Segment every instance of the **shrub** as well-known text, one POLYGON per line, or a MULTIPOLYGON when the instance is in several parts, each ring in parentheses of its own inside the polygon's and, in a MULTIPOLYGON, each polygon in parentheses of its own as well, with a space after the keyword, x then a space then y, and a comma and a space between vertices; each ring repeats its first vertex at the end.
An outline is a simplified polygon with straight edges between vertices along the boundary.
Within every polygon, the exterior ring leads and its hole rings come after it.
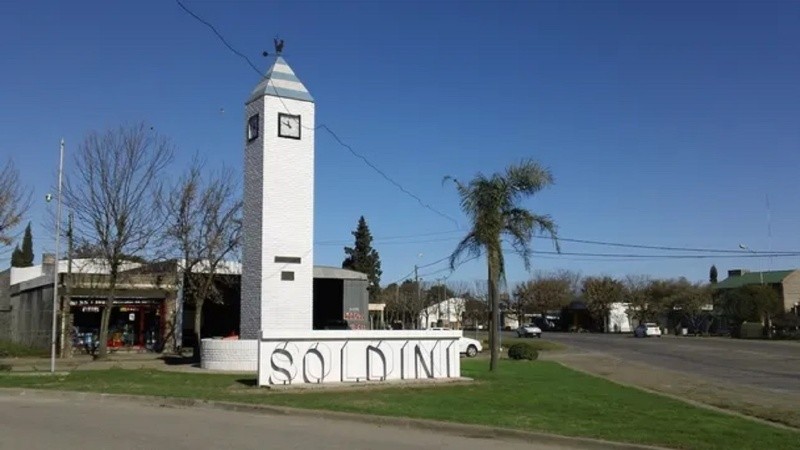
POLYGON ((764 327, 761 323, 753 322, 745 322, 741 324, 739 330, 738 337, 742 339, 760 339, 765 337, 764 327))
POLYGON ((528 343, 515 343, 509 347, 508 354, 508 358, 516 360, 536 360, 538 357, 538 352, 534 346, 528 343))
POLYGON ((0 364, 0 372, 7 371, 11 371, 12 367, 11 365, 7 364, 0 364))

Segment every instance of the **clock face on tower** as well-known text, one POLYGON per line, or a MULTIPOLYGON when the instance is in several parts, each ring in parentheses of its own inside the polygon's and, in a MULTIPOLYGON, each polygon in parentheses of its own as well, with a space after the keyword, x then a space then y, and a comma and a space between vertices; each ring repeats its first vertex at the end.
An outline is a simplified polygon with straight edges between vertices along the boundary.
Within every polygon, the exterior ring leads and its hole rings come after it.
POLYGON ((291 115, 282 113, 278 113, 278 135, 279 137, 295 139, 301 139, 301 117, 298 115, 291 115))

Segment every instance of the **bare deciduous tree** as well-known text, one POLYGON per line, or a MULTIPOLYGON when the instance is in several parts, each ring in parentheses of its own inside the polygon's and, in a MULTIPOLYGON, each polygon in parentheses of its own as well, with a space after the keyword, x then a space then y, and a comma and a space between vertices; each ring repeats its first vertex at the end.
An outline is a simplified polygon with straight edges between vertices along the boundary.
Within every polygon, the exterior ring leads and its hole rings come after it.
POLYGON ((465 294, 465 317, 476 329, 484 325, 488 325, 489 314, 491 310, 488 300, 488 295, 489 285, 487 280, 474 280, 472 291, 465 294))
POLYGON ((653 321, 660 312, 659 307, 659 303, 657 299, 652 299, 648 294, 648 288, 652 281, 649 277, 642 275, 627 275, 623 281, 625 288, 625 298, 628 304, 627 311, 628 316, 635 321, 636 325, 647 322, 653 321))
POLYGON ((580 297, 582 293, 582 285, 583 275, 579 272, 566 269, 560 269, 554 272, 554 276, 561 279, 566 280, 569 285, 571 297, 570 301, 576 299, 580 297))
POLYGON ((463 329, 465 324, 466 301, 469 291, 469 284, 464 281, 451 281, 447 283, 449 288, 454 294, 456 298, 451 305, 453 315, 457 318, 457 322, 458 327, 463 329))
POLYGON ((242 213, 242 199, 232 170, 224 168, 204 176, 202 163, 196 158, 187 171, 170 191, 166 203, 168 222, 164 236, 170 249, 181 257, 184 288, 184 297, 191 299, 195 306, 194 331, 196 342, 194 357, 198 359, 201 339, 202 315, 203 306, 206 301, 220 302, 222 297, 218 289, 219 275, 227 269, 225 265, 226 259, 236 254, 241 242, 242 213))
POLYGON ((102 309, 97 358, 106 358, 110 317, 115 298, 120 269, 129 256, 142 254, 157 235, 165 221, 160 199, 161 178, 165 169, 172 159, 173 147, 167 138, 161 136, 142 123, 128 127, 124 126, 101 133, 89 132, 75 154, 72 174, 66 178, 64 189, 64 203, 75 217, 75 231, 83 241, 95 248, 109 271, 109 283, 106 303, 102 309))
MULTIPOLYGON (((712 308, 712 289, 710 285, 705 285, 698 283, 690 283, 686 282, 672 297, 669 302, 669 306, 675 311, 679 311, 682 319, 689 325, 692 333, 696 335, 707 332, 707 328, 710 324, 709 319, 709 312, 712 308), (706 328, 702 328, 705 322, 706 328)), ((767 311, 767 320, 769 320, 769 316, 767 311)), ((780 311, 779 306, 776 310, 780 311)))
POLYGON ((508 301, 506 304, 506 309, 512 313, 520 325, 526 322, 526 314, 528 314, 534 301, 534 294, 532 288, 533 280, 529 280, 529 281, 517 284, 512 291, 512 295, 508 297, 508 301))
POLYGON ((593 316, 595 322, 602 324, 602 332, 608 332, 608 318, 610 309, 612 304, 621 301, 624 297, 625 289, 623 283, 608 276, 601 277, 588 277, 583 280, 583 292, 587 305, 593 316))
POLYGON ((8 160, 0 171, 0 248, 10 245, 13 239, 12 231, 21 221, 30 204, 30 195, 22 185, 19 178, 19 173, 12 161, 8 160))
POLYGON ((560 274, 556 273, 538 277, 534 280, 531 287, 533 292, 533 301, 532 308, 534 312, 541 314, 542 318, 546 319, 548 313, 552 311, 556 311, 568 305, 572 298, 571 279, 560 274))

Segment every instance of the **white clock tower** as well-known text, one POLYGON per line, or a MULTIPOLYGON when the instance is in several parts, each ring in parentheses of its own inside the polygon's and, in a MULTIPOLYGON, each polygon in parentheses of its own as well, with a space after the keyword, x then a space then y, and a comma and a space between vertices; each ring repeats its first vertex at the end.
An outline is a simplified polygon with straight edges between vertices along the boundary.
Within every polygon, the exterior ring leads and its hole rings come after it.
POLYGON ((279 55, 274 64, 253 91, 246 104, 245 129, 243 255, 242 268, 240 334, 241 339, 258 339, 261 331, 312 331, 313 249, 315 104, 311 95, 283 58, 279 55))

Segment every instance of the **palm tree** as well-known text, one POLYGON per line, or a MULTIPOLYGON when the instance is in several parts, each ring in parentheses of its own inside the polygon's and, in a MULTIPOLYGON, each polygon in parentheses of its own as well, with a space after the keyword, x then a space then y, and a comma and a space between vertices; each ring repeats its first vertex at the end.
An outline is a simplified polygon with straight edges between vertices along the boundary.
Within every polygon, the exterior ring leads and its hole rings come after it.
POLYGON ((450 266, 453 271, 459 259, 466 255, 476 259, 485 251, 487 259, 489 304, 491 309, 489 342, 491 350, 490 371, 496 370, 499 353, 498 337, 499 301, 498 283, 505 280, 505 264, 502 245, 504 238, 509 240, 515 252, 522 257, 526 270, 530 270, 531 242, 535 230, 548 234, 552 239, 557 250, 560 251, 557 238, 557 227, 550 216, 534 214, 520 205, 521 201, 554 183, 551 172, 534 161, 525 160, 520 163, 506 168, 505 173, 495 173, 490 178, 480 173, 465 184, 452 177, 444 178, 455 183, 460 199, 461 208, 471 221, 471 229, 458 245, 450 258, 450 266))

